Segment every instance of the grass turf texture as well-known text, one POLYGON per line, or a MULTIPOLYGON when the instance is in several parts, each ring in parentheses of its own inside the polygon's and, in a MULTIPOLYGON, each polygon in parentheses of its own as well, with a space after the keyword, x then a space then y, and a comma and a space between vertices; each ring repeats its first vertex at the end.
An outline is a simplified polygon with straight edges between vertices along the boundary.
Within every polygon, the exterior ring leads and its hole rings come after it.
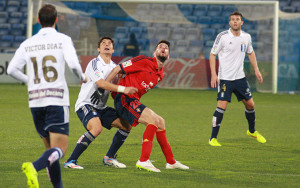
MULTIPOLYGON (((151 91, 142 98, 142 102, 164 118, 166 122, 168 140, 173 150, 175 158, 184 164, 190 166, 190 170, 186 171, 178 170, 166 170, 164 157, 155 138, 151 159, 154 165, 162 171, 161 173, 152 173, 136 170, 135 163, 140 158, 142 137, 145 126, 141 124, 133 129, 125 143, 118 152, 118 160, 126 164, 128 169, 116 169, 102 165, 102 157, 106 154, 116 130, 114 127, 111 131, 104 129, 99 136, 80 157, 78 164, 84 166, 84 170, 63 169, 63 163, 70 155, 78 139, 85 131, 73 109, 79 92, 80 87, 70 87, 70 129, 69 146, 66 156, 60 160, 64 187, 172 187, 300 187, 300 134, 299 129, 300 95, 278 95, 258 93, 253 93, 256 104, 256 128, 267 140, 267 144, 261 144, 246 134, 247 128, 247 122, 245 117, 243 104, 237 102, 234 96, 225 113, 218 138, 223 147, 212 147, 207 144, 211 133, 211 125, 212 115, 216 107, 216 91, 155 89, 151 91)), ((0 137, 0 187, 26 187, 26 177, 21 171, 22 162, 35 160, 45 151, 42 141, 36 133, 28 106, 26 86, 5 84, 0 84, 0 122, 1 126, 0 137)), ((40 187, 52 187, 48 179, 46 170, 41 170, 38 175, 40 187)), ((110 97, 108 105, 113 106, 113 102, 110 97)))

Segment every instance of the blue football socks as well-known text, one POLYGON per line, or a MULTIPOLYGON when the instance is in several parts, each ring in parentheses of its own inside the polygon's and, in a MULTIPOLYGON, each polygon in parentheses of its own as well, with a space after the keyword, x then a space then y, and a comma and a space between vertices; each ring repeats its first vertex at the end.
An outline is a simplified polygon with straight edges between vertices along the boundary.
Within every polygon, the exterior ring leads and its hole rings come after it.
POLYGON ((53 185, 54 188, 62 188, 63 186, 61 177, 61 173, 59 160, 56 160, 52 165, 47 167, 48 169, 48 173, 50 180, 53 185))
POLYGON ((252 133, 256 132, 255 131, 255 120, 256 120, 255 116, 255 112, 254 108, 253 110, 247 110, 245 107, 245 115, 248 122, 249 127, 249 131, 252 133))
POLYGON ((114 158, 116 153, 125 141, 128 136, 129 132, 119 129, 115 134, 113 138, 113 140, 111 145, 106 155, 107 156, 113 158, 114 158))
POLYGON ((225 111, 224 109, 217 107, 216 110, 213 115, 212 128, 212 132, 211 137, 210 139, 214 138, 218 138, 217 137, 220 127, 223 117, 223 115, 225 111))
POLYGON ((44 152, 40 158, 34 162, 33 161, 33 165, 36 170, 36 171, 40 171, 40 170, 45 168, 49 165, 51 165, 55 162, 59 160, 63 155, 63 153, 61 149, 57 147, 53 148, 52 148, 44 152))
POLYGON ((77 162, 77 160, 82 153, 86 150, 89 145, 95 138, 89 131, 85 133, 79 138, 79 139, 76 146, 75 147, 71 155, 67 161, 68 162, 72 160, 76 160, 77 162))

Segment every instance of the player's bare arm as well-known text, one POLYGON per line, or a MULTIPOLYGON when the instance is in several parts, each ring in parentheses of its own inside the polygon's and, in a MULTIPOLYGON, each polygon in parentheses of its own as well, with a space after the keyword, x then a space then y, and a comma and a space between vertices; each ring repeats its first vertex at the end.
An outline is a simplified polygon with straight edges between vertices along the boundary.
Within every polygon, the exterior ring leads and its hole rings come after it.
POLYGON ((125 75, 121 72, 122 73, 118 73, 118 75, 113 79, 111 83, 116 84, 118 84, 120 81, 124 76, 125 75))
POLYGON ((255 74, 260 83, 263 83, 263 78, 258 67, 256 57, 254 50, 252 53, 248 54, 248 57, 253 68, 255 72, 255 74))
POLYGON ((209 58, 210 62, 211 76, 211 86, 212 88, 216 88, 217 87, 217 83, 219 83, 218 77, 216 71, 216 55, 215 55, 211 53, 209 58))
POLYGON ((107 77, 106 80, 107 82, 111 82, 115 77, 118 73, 121 73, 121 67, 120 66, 116 66, 110 73, 107 77))
POLYGON ((103 79, 101 79, 96 82, 96 83, 98 87, 103 89, 108 90, 115 92, 119 92, 131 95, 132 94, 136 93, 138 90, 138 89, 133 87, 129 87, 119 86, 111 83, 103 79), (124 88, 124 92, 123 90, 124 88))

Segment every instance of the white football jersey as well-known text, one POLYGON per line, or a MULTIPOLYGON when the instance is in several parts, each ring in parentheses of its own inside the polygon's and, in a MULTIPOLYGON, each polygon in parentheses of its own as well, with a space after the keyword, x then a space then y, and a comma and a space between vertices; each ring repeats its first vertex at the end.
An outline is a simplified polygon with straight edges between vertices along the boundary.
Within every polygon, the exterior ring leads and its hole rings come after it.
POLYGON ((65 77, 65 61, 70 68, 78 77, 82 79, 83 75, 73 43, 70 37, 64 34, 57 32, 53 27, 47 27, 41 29, 37 34, 24 41, 17 50, 9 65, 8 70, 9 74, 23 82, 28 84, 29 103, 29 107, 42 107, 52 105, 69 106, 69 93, 65 77), (27 75, 20 70, 27 64, 27 75))
POLYGON ((102 109, 106 107, 106 105, 110 92, 110 91, 105 90, 103 95, 101 99, 97 105, 92 103, 91 101, 91 97, 96 90, 98 90, 98 86, 97 86, 96 82, 101 79, 105 80, 106 78, 112 70, 112 69, 116 67, 117 65, 112 61, 111 60, 109 64, 106 64, 99 54, 98 57, 95 58, 90 61, 87 66, 85 72, 88 78, 88 82, 82 84, 80 92, 77 100, 75 106, 75 111, 79 110, 80 108, 86 104, 88 104, 98 109, 102 109))
POLYGON ((233 80, 240 79, 245 77, 244 69, 244 63, 245 53, 251 54, 253 50, 251 38, 250 34, 243 31, 242 30, 240 36, 234 36, 229 29, 218 34, 211 50, 211 54, 218 55, 219 63, 218 78, 222 80, 233 80))

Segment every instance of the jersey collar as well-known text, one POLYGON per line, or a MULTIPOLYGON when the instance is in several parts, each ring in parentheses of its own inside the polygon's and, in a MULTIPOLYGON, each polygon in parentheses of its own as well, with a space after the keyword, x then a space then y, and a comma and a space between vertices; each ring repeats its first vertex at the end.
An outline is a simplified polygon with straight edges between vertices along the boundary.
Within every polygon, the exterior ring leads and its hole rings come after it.
POLYGON ((161 81, 163 78, 163 73, 164 75, 163 68, 162 66, 161 70, 158 70, 158 66, 157 61, 155 57, 152 58, 152 59, 156 70, 159 77, 159 81, 161 81))
POLYGON ((97 58, 98 58, 103 66, 105 66, 109 65, 114 64, 114 63, 111 59, 109 64, 107 64, 105 62, 100 55, 100 53, 97 58))
POLYGON ((56 28, 48 27, 43 27, 45 28, 41 28, 38 33, 41 34, 52 32, 58 32, 54 29, 56 28))
MULTIPOLYGON (((228 31, 229 32, 229 36, 232 38, 234 38, 235 37, 231 31, 230 27, 228 31)), ((243 33, 242 29, 240 32, 240 36, 237 37, 241 37, 243 33)))
POLYGON ((231 28, 229 28, 228 33, 229 31, 229 36, 232 38, 234 38, 234 36, 232 32, 231 33, 231 28))
POLYGON ((158 68, 157 61, 155 57, 152 57, 152 60, 154 64, 156 70, 158 70, 158 68))

